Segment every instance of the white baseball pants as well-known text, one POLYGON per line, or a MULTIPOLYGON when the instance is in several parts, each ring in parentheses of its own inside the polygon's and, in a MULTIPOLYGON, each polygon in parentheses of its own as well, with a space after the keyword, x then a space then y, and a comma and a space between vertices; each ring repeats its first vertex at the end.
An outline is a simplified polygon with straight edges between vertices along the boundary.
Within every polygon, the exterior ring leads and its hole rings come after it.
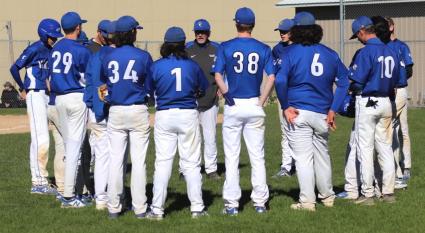
POLYGON ((83 93, 71 93, 63 95, 58 95, 56 98, 56 107, 58 112, 60 128, 65 144, 65 170, 64 193, 64 197, 73 197, 74 193, 78 164, 79 159, 81 155, 81 147, 86 133, 87 123, 87 109, 85 104, 83 101, 83 93))
POLYGON ((205 170, 207 174, 212 173, 217 171, 217 157, 216 134, 216 126, 217 122, 218 106, 215 105, 206 111, 199 111, 199 118, 202 130, 203 139, 204 145, 204 162, 205 170))
POLYGON ((345 182, 344 189, 352 199, 356 199, 359 195, 360 177, 359 170, 360 172, 360 163, 357 157, 357 139, 354 127, 354 123, 350 135, 350 137, 346 152, 346 160, 344 173, 345 177, 345 182))
POLYGON ((299 115, 296 117, 294 125, 290 125, 285 121, 285 128, 290 147, 293 153, 296 167, 298 180, 300 188, 300 195, 299 202, 301 203, 316 204, 316 199, 315 188, 317 185, 318 195, 320 199, 332 198, 334 194, 332 183, 332 170, 330 157, 328 151, 328 126, 326 121, 327 115, 325 114, 304 110, 299 110, 299 115))
POLYGON ((92 155, 94 154, 95 159, 94 178, 95 192, 95 196, 96 204, 107 204, 108 199, 106 190, 107 186, 109 167, 110 148, 108 135, 107 130, 107 125, 106 120, 97 123, 93 111, 89 110, 90 131, 90 143, 92 151, 92 155))
POLYGON ((55 146, 54 169, 55 182, 57 187, 58 192, 63 195, 64 189, 64 184, 65 162, 64 160, 65 156, 65 147, 63 138, 61 133, 59 121, 59 116, 55 105, 49 105, 47 110, 48 114, 48 118, 52 124, 52 133, 54 140, 55 146))
POLYGON ((394 120, 393 146, 394 152, 394 156, 396 160, 396 174, 397 178, 403 178, 402 168, 411 169, 411 146, 408 125, 407 117, 408 103, 408 98, 407 87, 402 88, 398 88, 395 101, 396 107, 396 116, 394 120), (399 133, 401 130, 401 136, 399 133))
POLYGON ((193 212, 203 211, 204 207, 202 196, 202 176, 200 172, 201 166, 201 138, 199 126, 199 120, 198 111, 194 109, 171 109, 156 111, 154 133, 156 153, 154 178, 153 185, 153 198, 151 208, 155 214, 164 214, 164 205, 167 195, 167 189, 172 170, 173 159, 178 148, 180 158, 179 166, 185 178, 187 185, 187 192, 191 205, 190 210, 193 212))
POLYGON ((378 101, 376 106, 372 107, 366 107, 369 97, 357 98, 356 105, 355 131, 357 138, 357 151, 360 164, 361 184, 361 191, 364 196, 368 197, 372 197, 375 195, 374 182, 374 150, 378 151, 378 162, 382 171, 382 194, 393 194, 394 190, 395 174, 394 156, 392 150, 392 136, 391 132, 392 122, 392 106, 389 98, 385 97, 370 97, 371 100, 378 101))
POLYGON ((108 196, 108 209, 110 213, 118 213, 122 211, 121 197, 123 197, 124 185, 123 187, 124 177, 124 168, 127 162, 125 158, 126 149, 129 142, 130 146, 130 153, 132 166, 131 183, 132 204, 134 209, 135 214, 145 213, 147 209, 146 184, 146 165, 145 161, 149 140, 149 136, 150 130, 148 109, 146 105, 133 105, 129 106, 114 106, 110 107, 107 125, 107 130, 110 146, 108 184, 107 192, 108 196))
POLYGON ((281 141, 282 155, 281 168, 286 170, 287 171, 291 171, 293 163, 294 163, 293 158, 292 152, 290 149, 288 140, 285 131, 285 123, 286 121, 283 116, 283 111, 281 107, 280 103, 278 103, 278 111, 281 129, 281 141))
POLYGON ((223 192, 223 198, 226 207, 239 207, 239 201, 241 197, 241 189, 239 183, 240 178, 239 173, 239 163, 241 144, 241 135, 243 135, 248 152, 251 165, 251 181, 253 188, 251 198, 255 206, 264 206, 268 200, 269 196, 269 190, 266 181, 266 174, 264 152, 264 133, 265 129, 264 122, 265 114, 262 107, 258 106, 258 98, 252 98, 248 99, 234 99, 236 105, 232 106, 225 105, 224 110, 223 131, 223 143, 224 147, 226 171, 223 192))

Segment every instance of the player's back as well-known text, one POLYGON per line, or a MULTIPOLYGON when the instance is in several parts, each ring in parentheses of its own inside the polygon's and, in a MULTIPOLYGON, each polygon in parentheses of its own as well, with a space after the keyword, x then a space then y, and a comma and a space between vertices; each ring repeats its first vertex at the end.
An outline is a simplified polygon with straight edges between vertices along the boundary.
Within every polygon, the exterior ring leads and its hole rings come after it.
POLYGON ((26 72, 25 76, 24 85, 26 89, 46 89, 46 85, 45 81, 49 74, 48 69, 48 59, 50 51, 44 44, 42 41, 37 41, 32 44, 25 49, 22 54, 18 59, 15 64, 20 68, 26 67, 26 72))
POLYGON ((217 53, 217 59, 215 65, 214 72, 221 72, 223 69, 226 74, 229 92, 234 98, 251 98, 260 96, 260 88, 263 78, 263 70, 269 75, 274 74, 273 59, 271 55, 271 50, 269 46, 253 38, 245 38, 239 37, 222 43, 217 53))
POLYGON ((406 43, 397 39, 394 40, 391 40, 387 45, 395 51, 399 55, 401 60, 403 61, 406 66, 414 64, 411 56, 410 50, 406 43))
POLYGON ((105 99, 112 105, 124 105, 143 104, 146 102, 145 98, 149 90, 145 84, 146 79, 149 74, 149 70, 152 63, 152 59, 149 53, 140 49, 125 44, 124 46, 111 50, 109 54, 104 57, 102 64, 102 76, 103 81, 106 81, 108 88, 108 95, 105 99))
MULTIPOLYGON (((392 49, 383 43, 379 39, 375 38, 367 41, 365 47, 359 52, 356 61, 351 68, 355 74, 360 76, 352 78, 364 85, 362 96, 388 97, 393 95, 394 88, 398 85, 400 75, 400 62, 398 54, 392 49), (370 67, 368 69, 363 67, 370 67)), ((350 76, 353 76, 352 72, 350 72, 350 76)))
POLYGON ((158 59, 160 60, 154 62, 151 70, 152 72, 152 78, 155 91, 157 110, 163 110, 172 108, 193 109, 197 108, 196 97, 196 92, 200 89, 204 91, 207 87, 208 83, 199 65, 191 59, 179 59, 174 56, 169 56, 169 57, 158 59))
POLYGON ((51 85, 52 91, 58 94, 65 94, 73 92, 83 92, 85 84, 84 76, 86 65, 91 54, 89 50, 74 40, 64 38, 55 44, 51 52, 49 59, 49 66, 51 77, 51 85))
POLYGON ((318 112, 327 113, 333 99, 333 85, 338 76, 343 76, 347 74, 346 69, 336 52, 329 48, 321 44, 316 44, 308 46, 304 46, 300 44, 293 44, 287 48, 281 58, 283 65, 288 72, 288 100, 291 105, 297 108, 318 112))

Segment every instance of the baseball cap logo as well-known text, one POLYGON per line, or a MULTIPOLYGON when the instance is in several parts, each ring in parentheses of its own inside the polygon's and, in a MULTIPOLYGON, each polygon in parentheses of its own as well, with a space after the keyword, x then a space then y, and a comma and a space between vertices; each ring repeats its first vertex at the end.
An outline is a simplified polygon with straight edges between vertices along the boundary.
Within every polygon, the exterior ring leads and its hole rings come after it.
POLYGON ((200 26, 202 26, 202 22, 200 22, 202 21, 198 22, 198 26, 202 27, 200 26))

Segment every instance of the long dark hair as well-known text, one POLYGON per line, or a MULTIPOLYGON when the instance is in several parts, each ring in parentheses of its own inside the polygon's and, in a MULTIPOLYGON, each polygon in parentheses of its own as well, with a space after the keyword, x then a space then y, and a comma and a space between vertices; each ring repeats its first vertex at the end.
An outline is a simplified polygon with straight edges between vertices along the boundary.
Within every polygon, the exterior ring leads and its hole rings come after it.
POLYGON ((133 30, 126 32, 117 32, 114 37, 114 41, 116 45, 116 47, 120 47, 126 45, 134 45, 134 43, 136 40, 136 29, 133 29, 133 30))
POLYGON ((182 42, 165 42, 161 45, 160 52, 161 56, 165 58, 171 55, 173 55, 179 59, 188 59, 188 57, 187 53, 185 49, 185 41, 180 41, 182 42))
POLYGON ((290 31, 290 41, 297 44, 307 45, 307 46, 320 43, 321 40, 323 36, 323 30, 321 26, 316 24, 312 25, 303 25, 293 26, 290 31))
POLYGON ((387 20, 384 17, 380 16, 372 16, 371 19, 374 25, 375 29, 376 36, 384 43, 386 44, 391 41, 391 32, 389 28, 389 24, 387 20))

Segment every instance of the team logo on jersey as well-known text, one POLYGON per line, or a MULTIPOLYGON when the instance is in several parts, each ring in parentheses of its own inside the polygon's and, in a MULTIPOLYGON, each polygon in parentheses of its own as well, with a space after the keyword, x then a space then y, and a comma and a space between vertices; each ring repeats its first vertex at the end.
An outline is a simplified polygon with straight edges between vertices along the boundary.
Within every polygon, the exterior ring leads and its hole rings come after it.
POLYGON ((24 55, 20 58, 23 60, 28 56, 24 55))
POLYGON ((196 55, 191 55, 190 58, 192 58, 196 57, 196 55))
POLYGON ((353 70, 356 70, 357 68, 357 64, 354 64, 352 67, 353 70))
POLYGON ((215 54, 209 54, 209 57, 214 58, 215 56, 215 54))

